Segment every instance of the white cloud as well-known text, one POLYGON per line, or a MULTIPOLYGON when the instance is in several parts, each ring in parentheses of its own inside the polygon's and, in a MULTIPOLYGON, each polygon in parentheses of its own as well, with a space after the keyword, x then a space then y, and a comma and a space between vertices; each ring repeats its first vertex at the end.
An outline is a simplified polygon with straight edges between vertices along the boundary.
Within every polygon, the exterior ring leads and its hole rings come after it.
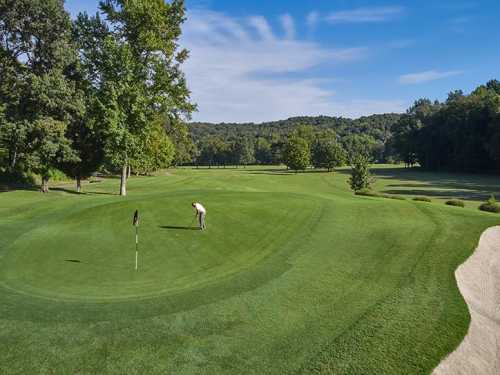
POLYGON ((324 47, 315 42, 292 39, 292 32, 286 32, 287 37, 281 38, 274 34, 267 20, 262 17, 252 17, 249 24, 247 19, 236 19, 220 13, 204 10, 191 11, 185 26, 181 44, 190 50, 190 58, 184 66, 193 101, 198 104, 199 112, 194 114, 194 120, 216 122, 236 122, 276 120, 299 115, 330 115, 357 116, 373 113, 404 110, 404 106, 398 102, 348 101, 336 101, 333 89, 326 87, 332 84, 324 79, 304 78, 304 73, 309 73, 309 69, 325 64, 332 65, 351 62, 366 58, 369 49, 362 47, 338 49, 324 47))
POLYGON ((448 71, 443 71, 429 70, 429 71, 407 74, 399 76, 399 83, 404 84, 418 84, 438 80, 446 78, 463 74, 463 71, 456 70, 448 71))
POLYGON ((295 26, 294 21, 291 15, 289 14, 285 14, 280 17, 280 18, 283 28, 285 32, 285 38, 289 40, 291 40, 295 39, 295 26))
POLYGON ((335 12, 326 17, 326 20, 332 23, 357 23, 380 22, 391 20, 402 13, 404 9, 399 6, 386 6, 384 7, 358 8, 350 10, 335 12))
POLYGON ((310 31, 314 31, 318 24, 320 20, 320 15, 317 11, 313 11, 309 13, 306 18, 306 23, 310 31))
POLYGON ((265 18, 261 16, 255 16, 249 18, 249 22, 258 32, 261 38, 267 41, 271 41, 275 39, 271 28, 269 24, 265 18))

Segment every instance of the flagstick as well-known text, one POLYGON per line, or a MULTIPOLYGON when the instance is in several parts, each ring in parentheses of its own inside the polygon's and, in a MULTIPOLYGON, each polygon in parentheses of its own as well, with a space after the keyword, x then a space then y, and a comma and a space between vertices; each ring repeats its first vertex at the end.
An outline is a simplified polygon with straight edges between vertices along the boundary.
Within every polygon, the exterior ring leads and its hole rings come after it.
POLYGON ((136 245, 135 262, 135 269, 137 272, 138 266, 138 226, 136 224, 136 245))

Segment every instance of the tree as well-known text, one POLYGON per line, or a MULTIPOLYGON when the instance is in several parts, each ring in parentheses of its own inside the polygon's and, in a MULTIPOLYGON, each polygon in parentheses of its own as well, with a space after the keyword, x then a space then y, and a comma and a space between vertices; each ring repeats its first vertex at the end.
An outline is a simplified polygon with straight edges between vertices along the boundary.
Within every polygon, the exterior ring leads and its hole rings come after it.
POLYGON ((167 134, 173 143, 175 148, 175 156, 173 161, 173 165, 177 166, 191 163, 195 161, 197 156, 197 149, 189 133, 189 130, 186 124, 176 119, 166 118, 164 126, 167 134))
POLYGON ((312 163, 315 168, 325 168, 330 171, 337 167, 341 166, 346 162, 347 156, 341 144, 336 139, 336 134, 330 131, 321 134, 316 138, 312 145, 311 151, 312 163))
POLYGON ((198 159, 198 163, 203 165, 207 165, 210 167, 214 165, 218 165, 222 164, 226 161, 227 155, 229 148, 227 144, 219 137, 211 137, 206 140, 201 144, 200 149, 200 154, 198 159))
POLYGON ((55 120, 50 117, 39 119, 35 121, 30 141, 31 143, 29 160, 30 168, 41 175, 42 179, 41 191, 45 193, 49 190, 48 186, 51 170, 55 168, 63 163, 68 162, 77 161, 78 157, 75 152, 71 147, 69 140, 65 137, 66 125, 64 122, 55 120))
POLYGON ((104 127, 105 140, 104 151, 107 162, 111 167, 121 169, 120 195, 126 195, 127 168, 133 163, 138 169, 148 169, 147 165, 140 165, 150 160, 143 153, 150 149, 141 147, 151 139, 151 133, 157 131, 152 124, 158 115, 173 119, 173 123, 189 117, 195 107, 189 100, 189 93, 184 76, 180 68, 189 55, 186 49, 179 49, 178 42, 185 13, 184 2, 180 0, 175 0, 171 2, 142 0, 131 1, 121 0, 106 0, 100 2, 100 9, 105 15, 110 27, 103 24, 98 17, 86 18, 82 15, 83 30, 90 33, 97 42, 89 43, 84 50, 92 64, 87 65, 87 74, 90 78, 95 92, 96 118, 104 127))
POLYGON ((260 137, 256 139, 255 148, 255 158, 257 163, 260 164, 271 164, 272 162, 272 153, 271 144, 266 138, 260 137))
POLYGON ((234 162, 238 165, 242 165, 246 166, 255 162, 255 154, 254 145, 252 141, 245 137, 239 139, 234 143, 232 152, 233 154, 233 158, 234 162))
POLYGON ((369 170, 369 159, 364 155, 359 155, 353 158, 352 163, 351 175, 348 181, 351 188, 354 192, 357 192, 365 189, 369 189, 373 181, 372 177, 369 170))
POLYGON ((423 126, 421 121, 414 116, 408 114, 401 117, 399 121, 394 125, 392 130, 393 134, 393 145, 401 160, 405 161, 405 166, 410 167, 417 163, 418 136, 419 129, 423 126))
POLYGON ((82 112, 83 107, 82 102, 73 84, 68 77, 68 72, 77 59, 71 40, 71 25, 69 16, 63 8, 63 2, 58 0, 3 0, 0 4, 0 13, 2 17, 0 24, 0 56, 2 79, 0 85, 0 98, 2 102, 3 119, 1 123, 1 142, 8 151, 9 169, 13 170, 20 165, 42 173, 42 191, 46 192, 48 187, 49 169, 59 167, 58 163, 77 159, 70 151, 70 142, 66 136, 67 125, 82 112))
POLYGON ((147 136, 143 139, 135 158, 130 161, 131 168, 138 174, 147 174, 157 170, 167 168, 171 166, 175 155, 175 146, 167 135, 162 122, 158 120, 154 125, 152 131, 148 132, 147 136))
POLYGON ((291 136, 288 140, 285 146, 283 157, 285 164, 291 169, 296 171, 301 170, 305 170, 310 164, 310 153, 309 146, 308 142, 304 139, 296 136, 291 136))
POLYGON ((364 134, 350 134, 342 139, 343 147, 347 155, 348 161, 352 164, 355 159, 360 155, 364 157, 369 160, 373 158, 373 152, 376 146, 376 142, 371 136, 364 134))

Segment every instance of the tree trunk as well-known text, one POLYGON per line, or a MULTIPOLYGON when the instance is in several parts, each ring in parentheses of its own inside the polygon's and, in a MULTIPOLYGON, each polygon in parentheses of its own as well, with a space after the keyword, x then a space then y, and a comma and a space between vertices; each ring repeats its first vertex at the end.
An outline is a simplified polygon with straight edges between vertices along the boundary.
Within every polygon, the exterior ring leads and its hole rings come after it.
POLYGON ((130 164, 127 168, 127 179, 131 177, 131 169, 130 164))
POLYGON ((124 165, 122 168, 120 184, 120 196, 126 196, 126 186, 128 169, 127 165, 124 165))
POLYGON ((12 150, 10 154, 10 161, 9 166, 11 171, 15 171, 14 170, 16 164, 17 158, 17 152, 16 150, 12 150))
POLYGON ((49 177, 47 176, 43 176, 42 179, 41 192, 44 193, 48 193, 49 191, 49 187, 48 183, 49 181, 49 177))
POLYGON ((79 176, 76 176, 76 189, 77 193, 81 193, 82 189, 81 188, 81 176, 77 175, 79 176))

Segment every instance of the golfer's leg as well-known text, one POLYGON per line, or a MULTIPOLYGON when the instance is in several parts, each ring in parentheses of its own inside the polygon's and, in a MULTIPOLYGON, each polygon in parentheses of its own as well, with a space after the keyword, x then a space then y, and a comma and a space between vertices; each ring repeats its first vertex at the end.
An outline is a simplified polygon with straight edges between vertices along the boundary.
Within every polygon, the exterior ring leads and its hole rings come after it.
POLYGON ((206 228, 205 223, 205 218, 206 214, 202 214, 201 218, 202 222, 202 229, 205 229, 206 228))
POLYGON ((202 219, 203 221, 202 217, 202 213, 199 213, 198 217, 199 227, 200 230, 203 229, 202 226, 202 219))

